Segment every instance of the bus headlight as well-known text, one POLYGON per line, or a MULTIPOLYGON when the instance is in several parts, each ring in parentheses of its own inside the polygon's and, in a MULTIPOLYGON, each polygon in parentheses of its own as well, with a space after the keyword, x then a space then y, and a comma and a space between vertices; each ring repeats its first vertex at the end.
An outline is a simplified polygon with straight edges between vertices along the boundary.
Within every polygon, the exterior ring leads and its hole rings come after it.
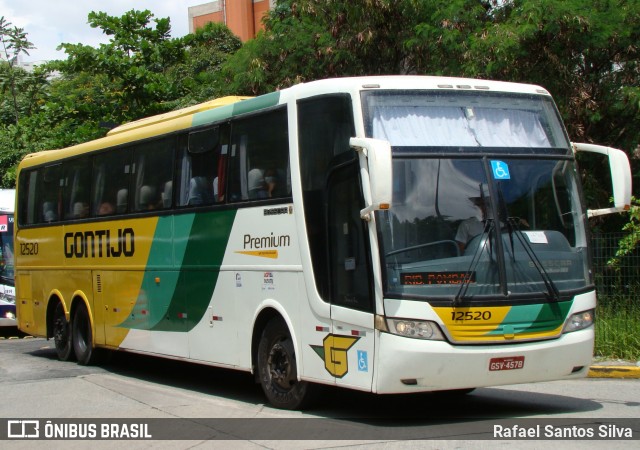
POLYGON ((444 337, 438 326, 435 322, 403 319, 387 319, 389 332, 396 335, 412 338, 430 340, 444 340, 444 337))
POLYGON ((574 314, 573 314, 565 324, 563 331, 565 333, 571 332, 587 328, 594 323, 594 309, 574 314))

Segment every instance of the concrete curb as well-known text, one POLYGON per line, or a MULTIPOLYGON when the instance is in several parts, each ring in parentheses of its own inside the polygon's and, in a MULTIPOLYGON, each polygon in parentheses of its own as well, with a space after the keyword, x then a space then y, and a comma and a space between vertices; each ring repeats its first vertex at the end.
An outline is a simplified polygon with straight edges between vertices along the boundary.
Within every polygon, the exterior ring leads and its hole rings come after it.
POLYGON ((640 379, 640 366, 626 365, 594 365, 590 367, 588 375, 589 378, 609 378, 632 379, 640 379))

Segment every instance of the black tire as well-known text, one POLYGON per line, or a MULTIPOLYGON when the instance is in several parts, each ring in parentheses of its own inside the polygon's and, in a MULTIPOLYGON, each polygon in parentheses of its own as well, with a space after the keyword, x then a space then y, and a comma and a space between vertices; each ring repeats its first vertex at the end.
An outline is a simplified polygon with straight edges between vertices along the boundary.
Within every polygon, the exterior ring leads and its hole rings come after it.
POLYGON ((63 305, 59 302, 55 308, 53 318, 53 337, 58 359, 62 361, 68 361, 74 358, 72 339, 71 326, 69 322, 66 319, 63 305))
POLYGON ((312 386, 307 382, 297 380, 297 366, 293 343, 287 327, 282 319, 278 318, 270 321, 263 331, 258 349, 257 362, 259 379, 263 390, 269 402, 276 408, 292 410, 308 407, 311 400, 311 392, 312 386))
POLYGON ((79 364, 84 365, 90 365, 96 362, 97 350, 93 348, 93 337, 90 320, 87 309, 84 303, 80 301, 74 313, 72 323, 72 342, 75 355, 79 364))

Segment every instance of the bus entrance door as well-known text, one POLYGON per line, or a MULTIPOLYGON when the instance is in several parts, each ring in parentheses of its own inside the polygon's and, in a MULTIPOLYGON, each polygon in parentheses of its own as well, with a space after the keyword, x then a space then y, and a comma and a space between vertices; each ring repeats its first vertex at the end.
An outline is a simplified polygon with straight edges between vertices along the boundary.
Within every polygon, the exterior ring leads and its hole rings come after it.
POLYGON ((371 389, 373 372, 374 332, 373 297, 371 283, 370 259, 367 254, 368 242, 365 223, 360 217, 360 211, 363 207, 363 203, 358 172, 358 165, 356 161, 333 171, 329 179, 328 200, 329 210, 328 217, 332 331, 330 344, 325 341, 325 352, 329 351, 331 355, 331 369, 327 368, 336 377, 336 384, 367 390, 371 389))

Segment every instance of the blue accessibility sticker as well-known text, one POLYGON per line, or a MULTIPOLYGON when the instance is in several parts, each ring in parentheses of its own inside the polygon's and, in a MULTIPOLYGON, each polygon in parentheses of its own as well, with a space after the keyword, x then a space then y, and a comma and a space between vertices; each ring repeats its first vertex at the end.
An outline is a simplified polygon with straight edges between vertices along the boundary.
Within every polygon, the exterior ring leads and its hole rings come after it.
POLYGON ((368 372, 368 360, 367 353, 368 352, 359 350, 358 352, 357 350, 358 365, 358 369, 359 371, 368 372))
POLYGON ((510 179, 509 167, 505 162, 497 160, 490 160, 494 179, 499 180, 506 180, 510 179))

